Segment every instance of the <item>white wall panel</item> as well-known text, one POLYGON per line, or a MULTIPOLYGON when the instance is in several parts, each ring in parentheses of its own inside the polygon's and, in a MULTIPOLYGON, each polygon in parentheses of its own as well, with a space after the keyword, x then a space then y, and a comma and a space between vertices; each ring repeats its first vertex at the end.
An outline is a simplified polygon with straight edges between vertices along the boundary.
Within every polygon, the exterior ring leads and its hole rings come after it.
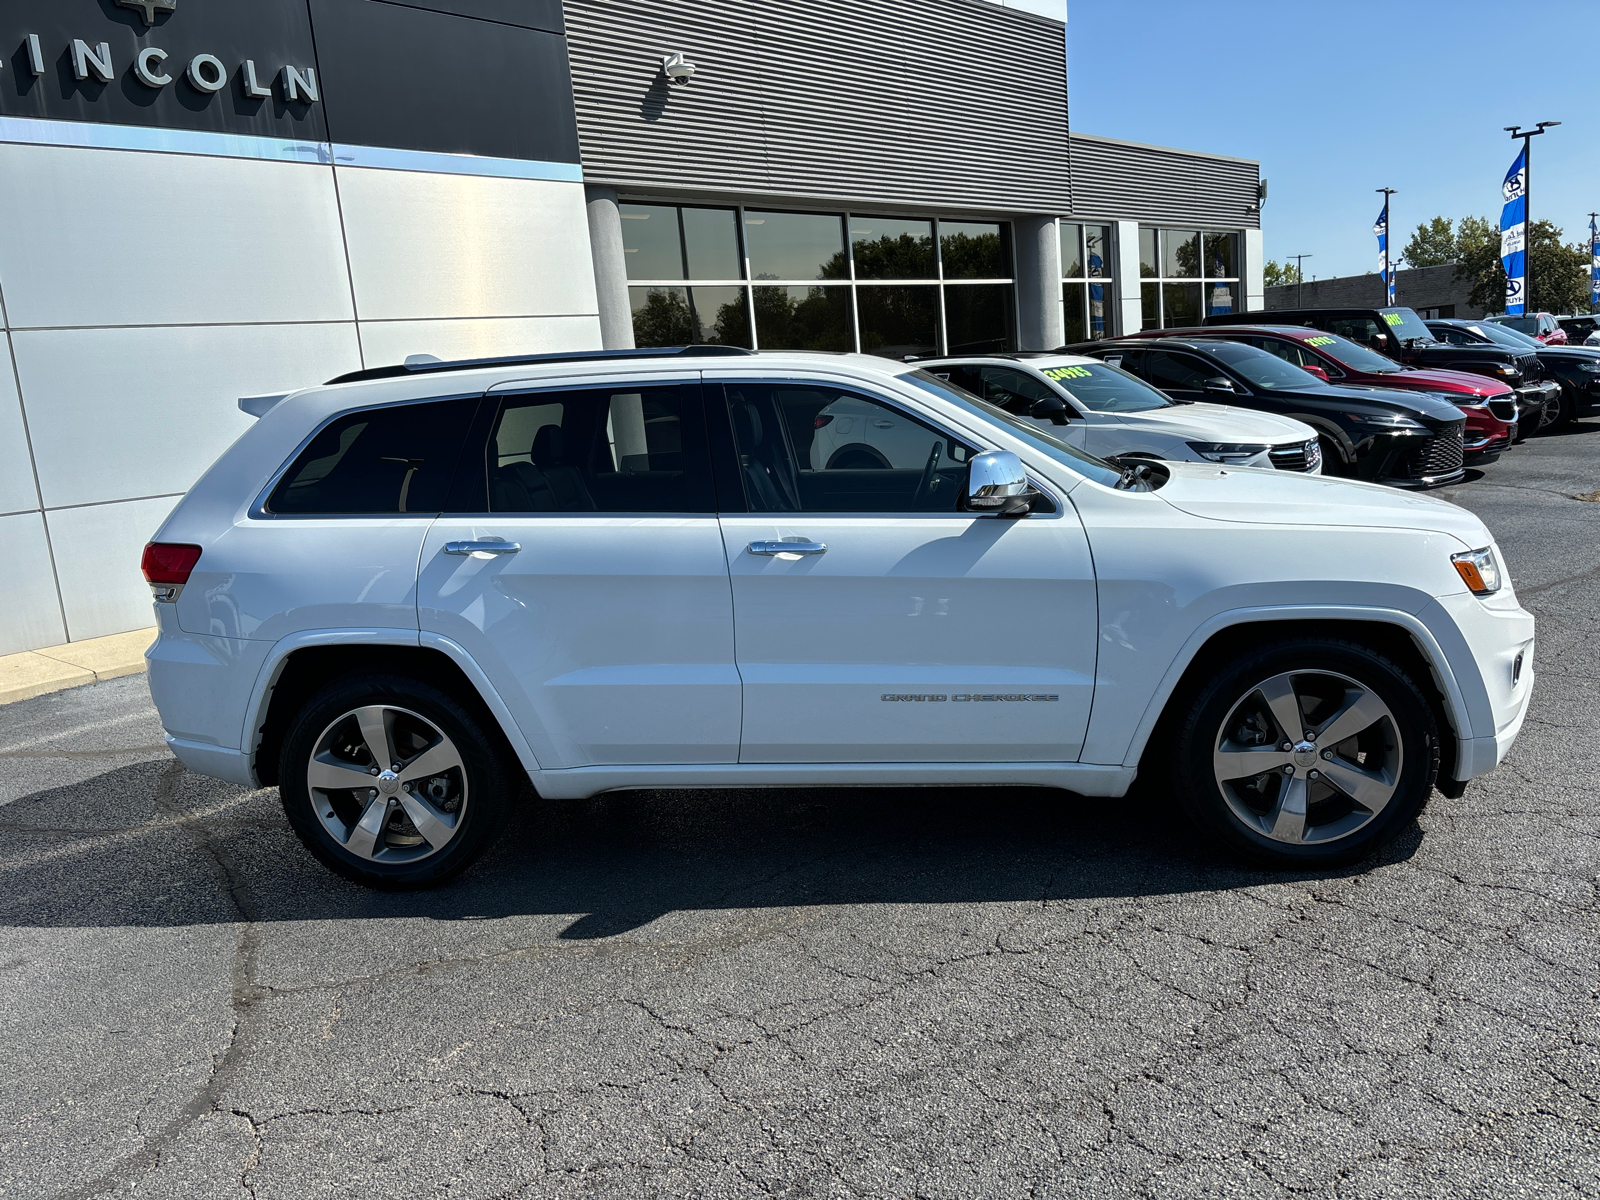
POLYGON ((360 328, 364 356, 369 367, 402 362, 409 354, 426 353, 442 359, 483 357, 600 348, 600 324, 597 316, 547 317, 385 322, 362 322, 360 328))
POLYGON ((0 517, 0 550, 4 554, 5 569, 0 575, 0 655, 63 643, 66 638, 41 515, 34 512, 0 517))
POLYGON ((597 311, 582 184, 338 167, 339 189, 358 313, 362 320, 591 314, 597 311))
POLYGON ((68 639, 76 641, 155 625, 150 592, 139 568, 142 549, 177 503, 176 498, 161 498, 53 511, 46 513, 67 622, 68 639))
POLYGON ((32 327, 351 319, 351 303, 331 168, 316 165, 159 153, 5 144, 0 149, 0 267, 12 327, 32 327))
POLYGON ((15 386, 13 368, 8 343, 0 334, 0 514, 38 508, 39 502, 27 445, 21 409, 15 386))
POLYGON ((35 459, 47 508, 185 491, 251 421, 236 408, 239 396, 289 390, 315 384, 360 366, 354 323, 345 324, 35 331, 12 334, 32 434, 35 459))

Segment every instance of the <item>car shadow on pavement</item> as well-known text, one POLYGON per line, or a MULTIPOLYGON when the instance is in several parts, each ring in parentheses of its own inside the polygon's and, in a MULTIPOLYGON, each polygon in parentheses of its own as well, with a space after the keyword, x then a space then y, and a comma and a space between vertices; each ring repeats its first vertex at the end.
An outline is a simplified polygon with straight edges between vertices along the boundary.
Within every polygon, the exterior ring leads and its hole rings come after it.
POLYGON ((1414 854, 1422 835, 1413 827, 1375 861, 1337 872, 1275 873, 1243 866, 1198 841, 1167 799, 1142 793, 1111 801, 1040 788, 846 788, 623 792, 577 802, 526 797, 499 843, 465 874, 435 889, 409 893, 378 893, 337 878, 314 860, 287 829, 275 790, 251 792, 185 773, 169 760, 122 767, 80 783, 36 793, 0 808, 0 927, 171 926, 236 922, 426 918, 445 921, 543 915, 570 918, 559 937, 591 940, 626 933, 674 911, 877 904, 1037 903, 1217 891, 1290 880, 1352 875, 1414 854))

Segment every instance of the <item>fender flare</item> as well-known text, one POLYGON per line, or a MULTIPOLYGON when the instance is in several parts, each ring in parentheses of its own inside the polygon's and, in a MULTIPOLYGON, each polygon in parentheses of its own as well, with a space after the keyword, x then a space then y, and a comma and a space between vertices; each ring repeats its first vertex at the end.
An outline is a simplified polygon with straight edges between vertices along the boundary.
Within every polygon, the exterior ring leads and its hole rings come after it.
POLYGON ((1339 447, 1343 462, 1347 465, 1353 464, 1357 458, 1354 443, 1346 432, 1335 422, 1321 415, 1295 412, 1281 415, 1309 425, 1320 434, 1331 437, 1339 447))
POLYGON ((245 710, 245 724, 241 732, 240 749, 245 756, 252 786, 262 786, 255 770, 254 751, 266 722, 272 693, 290 656, 301 650, 321 646, 399 646, 437 650, 452 660, 462 671, 499 724, 520 764, 531 776, 539 771, 538 763, 519 725, 512 719, 509 708, 479 666, 458 643, 441 635, 393 627, 301 630, 276 641, 259 670, 245 710))
POLYGON ((1457 743, 1457 763, 1463 762, 1474 733, 1469 704, 1448 658, 1433 631, 1417 616, 1399 609, 1359 606, 1286 605, 1231 609, 1216 614, 1196 628, 1173 661, 1147 705, 1122 763, 1136 768, 1158 721, 1182 678, 1203 646, 1219 631, 1241 625, 1274 621, 1323 620, 1363 621, 1397 626, 1406 630, 1418 645, 1444 698, 1446 714, 1457 743))

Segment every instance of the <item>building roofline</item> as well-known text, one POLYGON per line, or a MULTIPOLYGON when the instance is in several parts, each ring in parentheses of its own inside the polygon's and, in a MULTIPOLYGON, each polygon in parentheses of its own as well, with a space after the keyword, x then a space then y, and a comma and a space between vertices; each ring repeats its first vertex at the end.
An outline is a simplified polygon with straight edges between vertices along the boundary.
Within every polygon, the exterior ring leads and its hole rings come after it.
POLYGON ((1155 150, 1192 157, 1253 165, 1259 169, 1260 161, 1251 159, 1208 152, 1125 140, 1084 133, 1077 131, 1069 131, 1069 139, 1089 141, 1106 144, 1148 150, 1155 150))

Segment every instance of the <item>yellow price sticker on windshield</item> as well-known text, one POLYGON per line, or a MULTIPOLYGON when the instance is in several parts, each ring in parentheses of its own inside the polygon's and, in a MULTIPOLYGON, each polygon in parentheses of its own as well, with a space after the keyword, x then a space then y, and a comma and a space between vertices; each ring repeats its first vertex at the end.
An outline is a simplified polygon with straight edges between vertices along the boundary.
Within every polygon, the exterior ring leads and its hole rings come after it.
POLYGON ((1336 339, 1331 336, 1320 335, 1306 339, 1306 344, 1310 346, 1326 346, 1336 344, 1336 339))
POLYGON ((1384 314, 1386 322, 1393 327, 1398 327, 1403 323, 1403 319, 1400 314, 1390 313, 1384 314))
POLYGON ((1092 378, 1092 373, 1088 368, 1080 366, 1063 367, 1043 369, 1043 373, 1047 378, 1058 381, 1063 379, 1076 378, 1092 378))

